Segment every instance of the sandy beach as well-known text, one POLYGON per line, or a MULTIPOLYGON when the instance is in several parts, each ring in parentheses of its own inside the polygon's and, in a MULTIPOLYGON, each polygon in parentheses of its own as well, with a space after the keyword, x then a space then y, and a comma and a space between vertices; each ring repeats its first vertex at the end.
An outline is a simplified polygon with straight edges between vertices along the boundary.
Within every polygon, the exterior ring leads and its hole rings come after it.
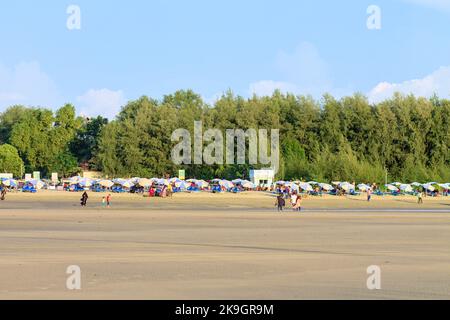
POLYGON ((304 200, 304 211, 300 213, 287 210, 282 214, 276 213, 273 195, 255 192, 236 194, 177 194, 171 199, 150 198, 129 194, 113 194, 112 208, 101 208, 101 194, 90 193, 87 208, 81 208, 79 204, 80 193, 42 191, 35 194, 10 194, 0 204, 0 299, 450 299, 450 198, 424 198, 424 205, 417 205, 415 197, 375 197, 369 204, 364 197, 310 197, 304 200), (70 291, 66 287, 66 267, 77 264, 81 269, 82 289, 70 291), (368 290, 366 268, 377 264, 381 269, 381 290, 368 290))

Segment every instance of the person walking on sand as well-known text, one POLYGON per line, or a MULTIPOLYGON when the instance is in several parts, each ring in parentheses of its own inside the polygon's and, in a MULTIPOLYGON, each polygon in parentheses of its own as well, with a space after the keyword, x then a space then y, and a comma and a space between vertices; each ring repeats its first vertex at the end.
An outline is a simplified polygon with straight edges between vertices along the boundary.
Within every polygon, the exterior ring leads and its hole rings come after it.
POLYGON ((109 208, 111 203, 111 194, 108 194, 106 198, 106 202, 107 208, 109 208))
POLYGON ((102 198, 102 207, 105 208, 106 206, 106 199, 104 195, 102 198))
POLYGON ((295 209, 297 203, 298 197, 297 193, 294 191, 291 196, 291 204, 294 211, 296 211, 296 207, 295 209))
POLYGON ((284 205, 285 207, 285 201, 283 197, 283 194, 278 194, 276 199, 275 206, 277 206, 278 212, 282 212, 283 210, 284 205))
POLYGON ((84 206, 82 207, 86 206, 88 198, 88 195, 86 191, 84 191, 83 195, 82 193, 81 202, 81 206, 84 206))
POLYGON ((297 211, 301 211, 301 208, 302 198, 300 194, 297 198, 296 203, 294 207, 294 210, 297 211))
POLYGON ((421 191, 420 192, 419 191, 417 195, 418 199, 418 204, 423 204, 423 192, 421 191))
POLYGON ((368 188, 367 191, 367 201, 370 202, 371 198, 372 192, 371 188, 368 188))
POLYGON ((6 187, 2 188, 0 200, 3 200, 1 201, 5 200, 6 192, 6 188, 4 188, 6 187))

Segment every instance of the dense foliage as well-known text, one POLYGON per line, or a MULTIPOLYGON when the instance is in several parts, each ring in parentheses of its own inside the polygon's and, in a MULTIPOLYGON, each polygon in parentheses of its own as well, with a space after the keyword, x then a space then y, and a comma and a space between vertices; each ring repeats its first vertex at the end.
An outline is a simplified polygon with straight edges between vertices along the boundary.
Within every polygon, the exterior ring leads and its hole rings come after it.
POLYGON ((158 101, 144 96, 137 100, 129 102, 115 119, 109 123, 101 117, 88 120, 76 117, 74 107, 70 105, 64 106, 55 113, 45 109, 35 109, 16 106, 7 109, 0 117, 0 143, 8 143, 17 149, 28 171, 39 170, 46 174, 55 171, 67 176, 78 170, 77 165, 83 163, 110 176, 147 176, 176 175, 178 169, 185 168, 188 176, 209 179, 214 177, 231 178, 248 176, 249 165, 188 165, 176 166, 171 159, 171 151, 176 142, 171 142, 171 134, 175 129, 186 128, 193 134, 194 121, 203 121, 203 128, 232 129, 280 129, 280 139, 281 149, 279 178, 287 179, 342 180, 384 183, 386 171, 389 180, 414 181, 450 181, 450 101, 437 98, 428 99, 396 94, 390 99, 378 104, 369 104, 365 97, 358 94, 338 100, 326 94, 319 102, 310 97, 298 96, 276 92, 270 97, 255 97, 245 99, 228 92, 211 106, 207 105, 200 96, 191 91, 178 91, 158 101))

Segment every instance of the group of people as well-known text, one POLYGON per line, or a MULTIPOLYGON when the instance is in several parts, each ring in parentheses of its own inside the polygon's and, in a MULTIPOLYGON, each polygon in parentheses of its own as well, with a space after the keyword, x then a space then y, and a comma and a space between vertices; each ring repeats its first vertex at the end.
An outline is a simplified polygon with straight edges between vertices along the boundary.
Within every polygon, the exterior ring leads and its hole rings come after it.
POLYGON ((286 207, 286 200, 290 199, 290 203, 293 211, 301 211, 302 196, 296 192, 295 191, 290 194, 288 193, 278 193, 277 196, 275 204, 279 212, 283 212, 285 205, 286 207))
MULTIPOLYGON (((111 203, 111 194, 106 195, 108 196, 103 196, 102 199, 102 207, 106 207, 109 208, 111 203)), ((80 203, 82 207, 86 207, 87 203, 89 197, 87 191, 84 191, 80 200, 80 203)))

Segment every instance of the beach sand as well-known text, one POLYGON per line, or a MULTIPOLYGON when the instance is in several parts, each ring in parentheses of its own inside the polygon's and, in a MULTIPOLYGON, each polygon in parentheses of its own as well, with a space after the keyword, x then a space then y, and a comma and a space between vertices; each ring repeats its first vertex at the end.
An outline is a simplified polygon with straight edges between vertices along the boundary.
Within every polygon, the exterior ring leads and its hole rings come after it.
POLYGON ((80 193, 41 191, 36 194, 8 194, 5 201, 0 202, 0 299, 404 299, 450 299, 450 198, 424 198, 424 205, 417 205, 415 197, 374 197, 369 204, 364 197, 309 197, 303 201, 304 211, 300 213, 287 210, 282 214, 276 212, 272 194, 252 192, 236 194, 177 194, 171 199, 149 198, 128 194, 112 194, 112 208, 101 208, 101 194, 90 193, 87 209, 79 206, 80 193), (67 290, 66 285, 66 268, 77 264, 81 269, 81 290, 67 290), (381 290, 367 290, 367 266, 376 265, 381 268, 381 290))

